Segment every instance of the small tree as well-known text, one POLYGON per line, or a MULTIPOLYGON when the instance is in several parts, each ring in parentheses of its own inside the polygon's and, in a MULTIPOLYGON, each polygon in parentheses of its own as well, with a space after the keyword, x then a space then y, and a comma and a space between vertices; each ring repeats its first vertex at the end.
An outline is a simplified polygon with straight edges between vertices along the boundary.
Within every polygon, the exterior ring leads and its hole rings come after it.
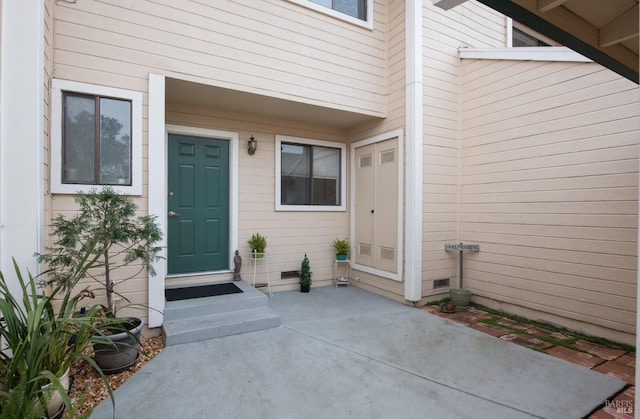
POLYGON ((156 275, 151 263, 159 259, 158 253, 161 248, 155 245, 161 238, 161 233, 154 216, 143 216, 135 217, 136 205, 126 196, 119 194, 108 186, 99 191, 93 189, 88 193, 78 195, 75 199, 81 209, 73 217, 67 219, 60 215, 55 218, 51 226, 52 246, 46 248, 45 253, 37 255, 39 261, 47 263, 51 270, 50 281, 65 287, 74 286, 73 276, 79 265, 90 261, 87 275, 105 287, 107 302, 107 308, 111 314, 116 315, 116 308, 113 297, 115 290, 116 279, 113 272, 136 262, 140 263, 140 269, 127 276, 117 278, 118 282, 123 282, 136 276, 145 268, 149 270, 150 275, 156 275))
POLYGON ((301 264, 300 277, 300 285, 304 287, 309 287, 312 281, 311 279, 312 273, 310 270, 310 263, 308 258, 306 254, 301 264))

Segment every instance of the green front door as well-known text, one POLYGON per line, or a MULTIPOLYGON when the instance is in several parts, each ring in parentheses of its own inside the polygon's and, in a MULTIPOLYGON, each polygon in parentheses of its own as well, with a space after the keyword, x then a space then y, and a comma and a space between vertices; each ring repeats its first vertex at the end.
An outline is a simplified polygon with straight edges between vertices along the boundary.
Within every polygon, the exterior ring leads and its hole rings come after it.
POLYGON ((229 269, 229 142, 225 140, 170 134, 168 140, 168 261, 168 273, 173 274, 203 272, 229 269))

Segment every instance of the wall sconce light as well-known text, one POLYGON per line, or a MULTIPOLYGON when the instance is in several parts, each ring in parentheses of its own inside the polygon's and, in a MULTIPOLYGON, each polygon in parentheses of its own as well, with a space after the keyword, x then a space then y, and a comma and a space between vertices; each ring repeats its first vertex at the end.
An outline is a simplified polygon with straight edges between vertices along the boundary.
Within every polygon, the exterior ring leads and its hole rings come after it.
POLYGON ((249 155, 253 155, 255 152, 257 148, 257 142, 254 138, 252 134, 250 138, 248 141, 248 153, 249 155))

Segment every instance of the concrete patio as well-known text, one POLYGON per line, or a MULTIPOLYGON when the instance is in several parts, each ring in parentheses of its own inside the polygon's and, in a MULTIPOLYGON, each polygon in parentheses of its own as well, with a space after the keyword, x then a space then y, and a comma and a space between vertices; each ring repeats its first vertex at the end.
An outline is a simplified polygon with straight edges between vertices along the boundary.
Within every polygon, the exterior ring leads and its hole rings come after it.
MULTIPOLYGON (((432 417, 467 418, 582 418, 626 386, 625 382, 511 343, 370 293, 356 287, 338 288, 328 286, 315 288, 308 295, 293 291, 277 293, 270 299, 270 307, 280 315, 282 325, 272 329, 167 347, 116 391, 116 418, 174 417, 195 418, 417 418, 432 417)), ((92 418, 111 418, 114 412, 108 398, 95 409, 92 418)))

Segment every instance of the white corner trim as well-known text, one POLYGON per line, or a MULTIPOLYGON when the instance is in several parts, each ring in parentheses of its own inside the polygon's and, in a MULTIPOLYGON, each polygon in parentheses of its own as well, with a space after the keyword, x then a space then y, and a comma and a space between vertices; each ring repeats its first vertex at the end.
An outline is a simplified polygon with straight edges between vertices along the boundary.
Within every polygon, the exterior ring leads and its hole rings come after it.
POLYGON ((156 272, 154 278, 149 274, 148 283, 148 327, 152 328, 162 326, 165 303, 164 289, 167 272, 166 250, 167 242, 167 221, 165 215, 167 213, 166 194, 167 183, 166 176, 165 109, 165 76, 156 74, 149 74, 148 135, 148 162, 149 194, 148 201, 149 215, 154 216, 163 234, 160 244, 161 248, 160 254, 161 259, 153 263, 153 267, 156 272))
POLYGON ((356 191, 355 173, 356 169, 355 151, 357 148, 395 138, 398 138, 398 186, 397 184, 398 196, 397 211, 398 217, 396 229, 397 233, 397 253, 400 257, 397 258, 396 273, 386 271, 378 269, 352 262, 352 268, 375 275, 397 281, 403 281, 403 270, 404 248, 403 237, 404 215, 404 162, 405 158, 404 149, 404 136, 402 128, 377 135, 373 137, 355 142, 351 144, 350 168, 351 170, 351 191, 350 208, 352 209, 350 217, 350 238, 356 237, 355 225, 356 225, 354 212, 356 191))
POLYGON ((44 243, 45 207, 44 173, 45 153, 44 119, 45 87, 47 83, 44 72, 45 2, 35 0, 1 1, 0 48, 0 102, 1 106, 0 119, 0 270, 8 275, 8 286, 17 296, 22 295, 18 285, 10 273, 14 272, 12 258, 16 260, 23 272, 27 269, 35 275, 39 272, 39 266, 33 256, 34 252, 41 251, 44 243))
POLYGON ((53 79, 51 91, 51 168, 50 173, 51 193, 74 194, 80 192, 86 192, 100 185, 62 184, 62 129, 63 119, 62 110, 63 106, 62 99, 64 91, 112 97, 131 101, 131 128, 132 132, 131 145, 131 162, 132 182, 131 186, 110 185, 116 192, 127 195, 142 196, 142 167, 143 163, 142 154, 143 117, 142 113, 143 101, 143 93, 141 92, 110 87, 60 79, 53 79))
POLYGON ((593 61, 566 47, 522 47, 500 48, 472 48, 464 47, 459 49, 460 59, 467 59, 511 60, 546 61, 563 62, 591 62, 593 61))
POLYGON ((412 301, 419 301, 422 296, 422 240, 423 228, 422 223, 423 209, 423 73, 422 0, 408 0, 406 4, 405 17, 406 25, 405 34, 406 52, 406 121, 406 179, 405 188, 406 206, 405 229, 405 268, 404 272, 405 286, 405 299, 412 301))
POLYGON ((346 144, 342 143, 320 140, 282 135, 276 135, 275 154, 275 211, 282 211, 332 212, 343 212, 347 210, 346 202, 347 198, 346 190, 347 186, 346 177, 347 177, 346 164, 346 144), (298 143, 299 144, 320 146, 330 148, 340 149, 341 153, 340 170, 340 206, 302 205, 281 205, 281 142, 298 143))

